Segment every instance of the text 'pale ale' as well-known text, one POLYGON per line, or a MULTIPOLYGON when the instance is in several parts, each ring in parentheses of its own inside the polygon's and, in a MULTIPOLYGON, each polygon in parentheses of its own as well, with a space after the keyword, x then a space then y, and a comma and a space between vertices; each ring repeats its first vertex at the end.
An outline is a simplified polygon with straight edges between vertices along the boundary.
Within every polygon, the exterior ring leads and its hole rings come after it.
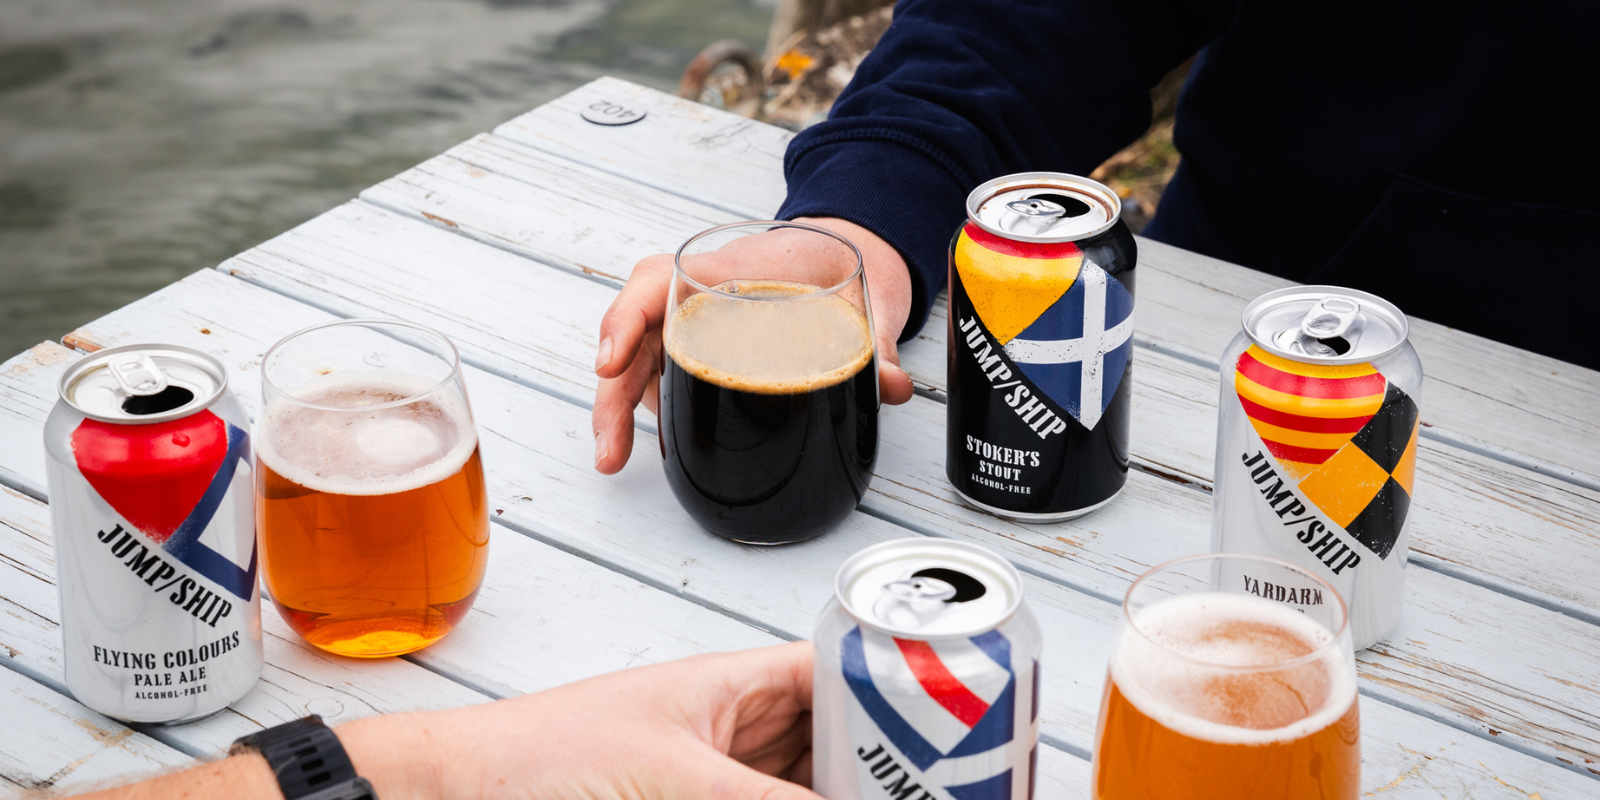
POLYGON ((184 346, 152 344, 113 347, 83 358, 62 376, 59 399, 45 426, 51 515, 59 581, 65 681, 75 698, 90 708, 120 720, 150 723, 187 722, 215 713, 247 693, 256 682, 263 663, 252 503, 249 422, 241 405, 227 388, 227 372, 215 358, 184 346))

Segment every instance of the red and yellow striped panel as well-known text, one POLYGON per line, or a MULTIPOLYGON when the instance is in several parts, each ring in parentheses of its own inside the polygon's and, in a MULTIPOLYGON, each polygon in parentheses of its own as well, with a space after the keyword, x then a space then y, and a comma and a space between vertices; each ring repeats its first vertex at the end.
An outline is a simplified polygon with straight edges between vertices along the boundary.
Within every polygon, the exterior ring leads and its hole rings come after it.
POLYGON ((1338 366, 1307 364, 1276 356, 1253 344, 1236 362, 1235 387, 1246 414, 1270 452, 1298 480, 1329 459, 1353 437, 1380 408, 1385 394, 1386 380, 1370 363, 1338 366))
POLYGON ((1023 331, 1067 292, 1078 277, 1083 259, 1081 250, 1073 243, 1029 243, 1012 241, 993 234, 969 222, 956 241, 953 261, 966 295, 987 329, 1004 345, 1023 331))

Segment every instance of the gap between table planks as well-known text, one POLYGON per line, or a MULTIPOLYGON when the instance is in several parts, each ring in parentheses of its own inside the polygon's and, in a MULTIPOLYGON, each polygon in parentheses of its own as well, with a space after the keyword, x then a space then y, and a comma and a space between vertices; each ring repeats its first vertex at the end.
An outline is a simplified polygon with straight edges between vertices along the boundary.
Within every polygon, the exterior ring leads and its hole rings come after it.
MULTIPOLYGON (((194 725, 160 729, 160 734, 191 753, 216 754, 238 735, 315 711, 333 723, 378 713, 454 706, 539 690, 615 670, 709 652, 728 651, 775 644, 784 640, 729 616, 497 525, 493 525, 491 567, 467 623, 437 645, 401 660, 358 661, 329 657, 307 646, 289 631, 269 603, 263 609, 268 664, 261 685, 223 714, 194 725)), ((36 499, 0 489, 0 586, 7 587, 0 601, 11 614, 0 616, 0 643, 9 655, 7 666, 39 676, 40 686, 62 691, 60 642, 47 507, 36 499)), ((4 365, 4 398, 13 397, 16 377, 51 386, 74 356, 59 346, 44 344, 4 365)), ((1075 756, 1048 745, 1041 756, 1041 787, 1056 796, 1075 797, 1087 794, 1087 764, 1075 756)), ((6 426, 5 467, 14 474, 29 474, 31 484, 42 482, 42 464, 20 464, 9 456, 42 435, 43 418, 36 407, 25 406, 6 426)), ((256 384, 246 405, 255 408, 256 384)), ((284 309, 289 302, 267 294, 284 309)))
MULTIPOLYGON (((504 522, 658 585, 679 590, 702 604, 751 619, 788 638, 804 636, 827 594, 831 571, 846 555, 872 542, 903 535, 903 530, 860 513, 827 537, 802 546, 772 550, 738 547, 698 532, 679 510, 653 469, 632 469, 610 480, 591 472, 585 410, 469 368, 469 377, 488 465, 494 502, 505 502, 504 522), (560 481, 561 492, 540 491, 560 481), (769 576, 760 582, 744 576, 769 576)), ((235 388, 248 405, 254 405, 254 361, 283 330, 326 318, 321 312, 213 273, 200 273, 79 331, 83 340, 110 345, 135 337, 167 339, 206 347, 237 368, 235 388)), ((1044 711, 1045 730, 1068 746, 1084 753, 1089 743, 1115 607, 1031 577, 1028 588, 1047 627, 1047 659, 1060 679, 1047 684, 1044 711)), ((1370 786, 1384 786, 1424 762, 1401 749, 1375 744, 1394 740, 1435 755, 1426 763, 1482 789, 1489 771, 1520 787, 1533 780, 1593 788, 1585 775, 1564 770, 1514 779, 1504 770, 1539 763, 1521 754, 1369 698, 1364 704, 1373 746, 1368 753, 1370 786)), ((653 438, 642 434, 635 446, 642 461, 656 448, 653 438)))
POLYGON ((14 796, 41 790, 80 791, 131 776, 152 774, 192 763, 193 758, 95 712, 20 673, 0 667, 0 758, 0 796, 14 796))
MULTIPOLYGON (((480 135, 410 171, 362 192, 365 200, 413 218, 451 220, 447 230, 540 262, 609 282, 624 280, 640 254, 667 250, 702 226, 726 221, 732 217, 665 193, 492 136, 480 135), (613 210, 568 203, 572 194, 628 198, 639 207, 669 209, 640 227, 617 224, 613 210), (510 227, 528 219, 546 220, 536 230, 510 227)), ((1513 466, 1495 459, 1428 440, 1424 441, 1413 550, 1426 557, 1421 563, 1590 621, 1600 620, 1600 586, 1591 581, 1583 554, 1599 544, 1600 492, 1513 466), (1469 532, 1458 542, 1456 530, 1469 532)), ((1136 356, 1134 457, 1152 472, 1208 487, 1212 468, 1217 382, 1215 371, 1145 347, 1136 356)), ((454 322, 477 319, 465 328, 479 333, 497 317, 486 310, 501 310, 515 321, 521 294, 503 292, 502 286, 527 286, 529 291, 579 292, 576 282, 551 280, 552 289, 534 288, 514 263, 496 259, 482 280, 464 286, 452 276, 428 275, 429 267, 460 262, 441 258, 400 267, 417 286, 396 287, 370 262, 359 268, 373 285, 365 291, 352 280, 335 281, 335 291, 367 295, 388 292, 415 311, 430 309, 454 322)), ((591 337, 603 308, 577 308, 565 303, 551 306, 556 338, 542 348, 557 362, 571 363, 579 357, 556 350, 591 337)), ((512 368, 501 358, 483 361, 491 370, 518 369, 534 381, 560 367, 544 367, 544 353, 528 353, 538 359, 512 368)), ((341 242, 333 233, 300 248, 330 247, 350 251, 356 261, 373 245, 341 242)), ((564 376, 551 388, 570 398, 583 379, 592 392, 592 376, 564 376)), ((915 377, 942 366, 920 356, 907 362, 915 377)), ((316 271, 305 271, 296 279, 318 290, 316 271)), ((238 258, 244 262, 276 246, 270 243, 238 258)), ((360 205, 350 205, 331 213, 364 214, 360 205)), ((298 294, 314 304, 326 301, 314 291, 298 294)), ((933 345, 930 340, 917 344, 925 354, 933 345)))
MULTIPOLYGON (((791 135, 783 130, 613 78, 600 78, 496 128, 496 135, 748 218, 765 218, 776 212, 785 194, 781 159, 791 135), (579 109, 600 99, 627 104, 649 112, 645 119, 632 125, 604 128, 582 121, 579 109)), ((1423 393, 1423 421, 1434 426, 1425 435, 1478 449, 1488 455, 1600 490, 1600 412, 1590 398, 1600 393, 1600 373, 1421 320, 1412 319, 1411 339, 1427 372, 1423 393)), ((1215 368, 1218 355, 1237 332, 1244 305, 1264 292, 1291 284, 1287 280, 1140 238, 1138 343, 1180 353, 1215 368)), ((942 361, 937 370, 919 374, 927 386, 943 387, 942 361)), ((934 352, 943 356, 942 327, 922 331, 938 341, 934 352)))
MULTIPOLYGON (((618 669, 706 652, 727 651, 779 643, 780 639, 705 608, 495 525, 492 537, 493 564, 474 606, 473 624, 407 661, 360 662, 326 656, 304 644, 288 630, 269 603, 263 610, 269 662, 260 687, 220 716, 195 725, 160 730, 191 753, 215 753, 243 733, 314 711, 334 722, 377 713, 466 704, 493 697, 535 691, 618 669)), ((0 632, 10 665, 35 675, 55 689, 63 690, 53 562, 45 505, 8 490, 0 505, 6 537, 0 544, 0 584, 6 588, 0 598, 12 612, 0 632)), ((7 377, 40 369, 38 382, 50 385, 73 356, 58 346, 42 345, 6 367, 7 377)), ((28 409, 29 422, 12 421, 6 429, 16 440, 8 450, 21 453, 28 438, 39 439, 42 422, 36 407, 28 409)), ((43 463, 19 467, 38 484, 43 463)), ((8 469, 19 470, 15 460, 6 459, 8 469)))
MULTIPOLYGON (((581 257, 584 247, 609 269, 625 269, 633 263, 625 242, 599 245, 590 231, 598 219, 571 219, 565 232, 553 226, 512 255, 461 241, 492 236, 485 231, 453 238, 362 202, 355 201, 222 264, 221 269, 340 314, 364 314, 375 308, 386 314, 421 315, 446 333, 474 345, 478 366, 586 405, 596 385, 589 362, 595 351, 595 328, 612 294, 595 292, 587 279, 529 269, 526 257, 561 266, 581 257), (534 297, 540 314, 527 314, 534 297)), ((1414 509, 1413 551, 1449 573, 1591 621, 1600 617, 1600 586, 1590 581, 1585 554, 1600 543, 1600 493, 1428 441, 1422 445, 1421 488, 1414 509)), ((1216 373, 1167 355, 1141 349, 1134 372, 1134 456, 1156 473, 1209 486, 1216 414, 1216 373)), ((548 181, 535 184, 502 177, 505 157, 477 154, 478 138, 457 150, 474 147, 475 177, 427 191, 445 202, 463 230, 475 230, 486 212, 513 218, 553 204, 548 181)), ((926 502, 910 502, 901 509, 924 524, 953 519, 1071 553, 1075 544, 1037 537, 1041 528, 1013 525, 964 509, 946 489, 937 445, 911 475, 882 475, 928 495, 926 502)), ((608 196, 628 190, 606 174, 592 173, 570 180, 608 196)), ((494 154, 526 155, 526 150, 494 141, 494 154)), ((1125 575, 1119 570, 1114 582, 1084 586, 1119 592, 1125 575)), ((367 194, 392 200, 391 184, 380 184, 367 194)), ((405 173, 405 187, 421 187, 422 174, 405 173)))
MULTIPOLYGON (((588 355, 594 351, 592 336, 583 336, 582 320, 595 318, 612 295, 605 287, 552 270, 540 270, 523 260, 378 210, 351 203, 222 265, 228 272, 349 317, 386 313, 433 324, 456 339, 468 361, 489 366, 496 374, 561 375, 560 395, 593 391, 588 355), (429 275, 428 264, 459 264, 449 275, 429 275), (535 365, 517 362, 529 356, 540 359, 535 365)), ((1046 528, 1010 525, 959 506, 945 487, 942 472, 942 407, 920 398, 903 408, 887 410, 878 477, 865 509, 938 536, 952 530, 1006 550, 1026 569, 1114 601, 1132 577, 1168 557, 1207 548, 1205 495, 1136 472, 1128 496, 1080 524, 1046 528), (1161 509, 1182 508, 1187 513, 1167 515, 1190 524, 1152 525, 1161 509), (1094 529, 1118 530, 1115 536, 1103 539, 1094 529), (1073 536, 1056 538, 1040 530, 1073 536)), ((1436 703, 1453 711, 1456 723, 1539 738, 1550 728, 1574 731, 1570 756, 1591 757, 1600 744, 1590 732, 1596 717, 1562 707, 1571 690, 1560 680, 1590 680, 1585 672, 1550 681, 1537 693, 1511 689, 1528 670, 1548 669, 1546 662, 1531 659, 1535 644, 1546 640, 1583 642, 1571 663, 1584 665, 1600 648, 1593 627, 1540 612, 1555 628, 1539 634, 1527 631, 1520 602, 1428 572, 1413 571, 1411 618, 1385 649, 1364 655, 1381 697, 1417 708, 1436 703), (1451 666, 1489 653, 1487 645, 1445 647, 1442 642, 1484 642, 1455 612, 1462 604, 1495 609, 1493 616, 1527 639, 1528 662, 1496 661, 1488 675, 1451 666)))

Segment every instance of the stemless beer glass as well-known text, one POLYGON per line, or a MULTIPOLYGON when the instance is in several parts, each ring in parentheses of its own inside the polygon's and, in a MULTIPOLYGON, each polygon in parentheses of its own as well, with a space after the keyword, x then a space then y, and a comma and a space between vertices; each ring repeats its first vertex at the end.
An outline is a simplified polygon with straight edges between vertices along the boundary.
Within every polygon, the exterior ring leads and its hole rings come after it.
POLYGON ((355 657, 382 657, 416 651, 442 638, 468 612, 485 573, 489 532, 485 487, 476 433, 456 350, 445 336, 422 326, 397 321, 353 320, 315 326, 292 334, 269 349, 262 364, 263 403, 256 440, 257 518, 266 588, 283 617, 308 642, 330 652, 355 657))
POLYGON ((1329 584, 1304 569, 1270 558, 1220 554, 1179 559, 1155 568, 1135 582, 1126 596, 1109 667, 1093 761, 1094 798, 1251 799, 1314 798, 1353 800, 1359 795, 1359 721, 1354 656, 1344 601, 1329 584))
POLYGON ((660 391, 660 425, 666 476, 681 505, 705 528, 725 538, 752 544, 779 544, 810 539, 838 523, 856 507, 867 489, 877 452, 879 395, 870 307, 859 250, 845 238, 815 225, 767 221, 736 223, 707 230, 683 244, 676 256, 663 329, 666 355, 660 391))

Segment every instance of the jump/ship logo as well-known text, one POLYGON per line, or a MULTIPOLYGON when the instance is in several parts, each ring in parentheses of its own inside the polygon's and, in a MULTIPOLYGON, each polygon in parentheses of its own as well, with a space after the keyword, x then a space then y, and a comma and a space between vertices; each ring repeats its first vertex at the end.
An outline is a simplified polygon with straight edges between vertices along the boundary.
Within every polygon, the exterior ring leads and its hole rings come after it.
POLYGON ((249 435, 207 410, 182 419, 145 425, 114 425, 86 418, 70 435, 76 466, 99 496, 131 526, 173 558, 248 603, 254 593, 257 573, 257 549, 252 537, 246 565, 237 564, 246 554, 225 554, 204 541, 204 535, 224 501, 241 460, 249 458, 249 435))
POLYGON ((1040 392, 1084 426, 1093 430, 1105 412, 1127 368, 1132 352, 1133 296, 1121 282, 1087 259, 1074 243, 1039 244, 1015 242, 989 233, 976 225, 967 224, 956 245, 955 262, 965 292, 982 324, 1003 348, 1008 358, 1040 392))
POLYGON ((1402 531, 1414 490, 1415 457, 1419 430, 1418 408, 1413 400, 1369 364, 1315 365, 1284 359, 1253 345, 1236 362, 1235 389, 1255 431, 1287 477, 1297 482, 1298 492, 1380 558, 1387 558, 1402 531))
POLYGON ((856 627, 843 637, 841 650, 844 676, 855 697, 893 751, 882 745, 863 747, 856 755, 893 798, 950 797, 956 800, 1009 800, 1012 796, 1013 770, 1007 746, 1013 739, 1016 720, 1016 677, 1011 666, 1010 642, 997 630, 961 641, 932 643, 901 639, 856 627), (915 775, 896 762, 902 760, 918 771, 915 775))

